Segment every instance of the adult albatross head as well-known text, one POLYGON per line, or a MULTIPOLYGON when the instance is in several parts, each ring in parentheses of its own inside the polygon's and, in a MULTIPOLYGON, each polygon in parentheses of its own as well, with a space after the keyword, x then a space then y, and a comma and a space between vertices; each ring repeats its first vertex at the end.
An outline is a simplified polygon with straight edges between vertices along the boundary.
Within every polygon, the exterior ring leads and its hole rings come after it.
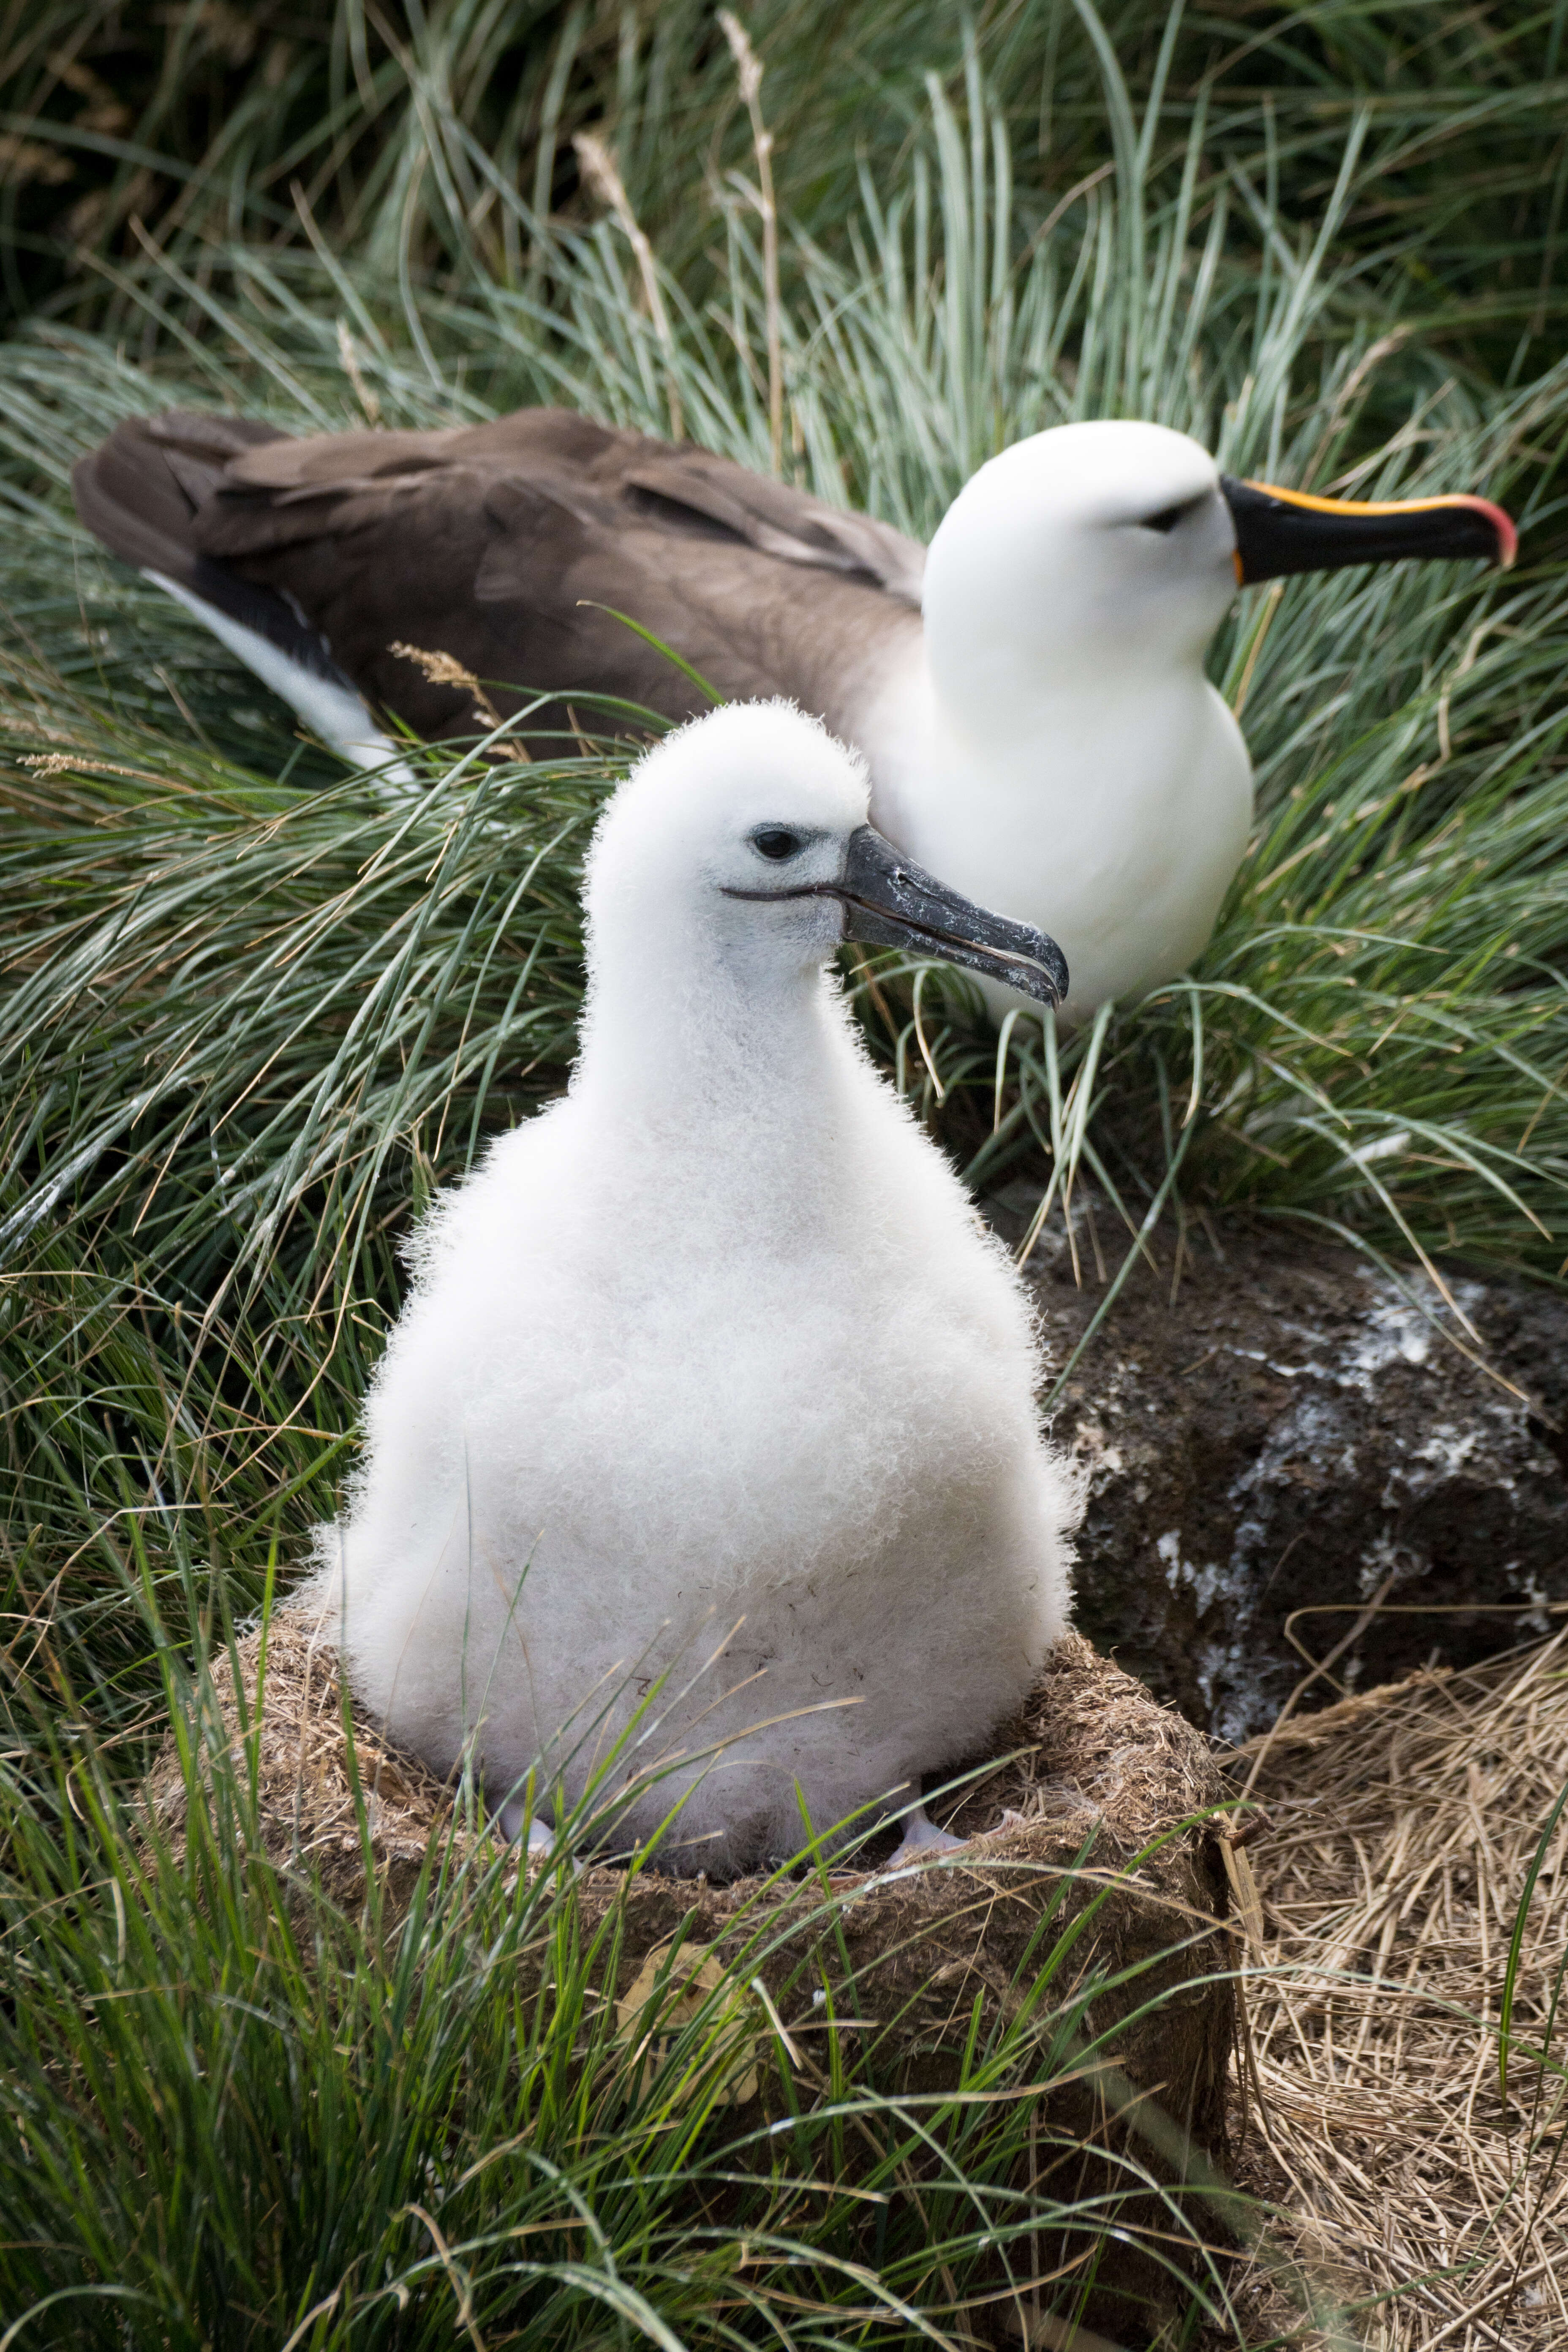
POLYGON ((1518 534, 1504 510, 1481 496, 1452 495, 1402 501, 1341 500, 1223 474, 1212 455, 1186 435, 1150 422, 1098 419, 1049 429, 1014 444, 978 469, 949 509, 931 546, 922 596, 928 656, 939 683, 974 708, 980 675, 1011 690, 1015 667, 1054 685, 1085 676, 1083 665, 1100 654, 1103 681, 1200 657, 1239 588, 1290 575, 1410 558, 1480 558, 1508 568, 1514 560, 1518 534))

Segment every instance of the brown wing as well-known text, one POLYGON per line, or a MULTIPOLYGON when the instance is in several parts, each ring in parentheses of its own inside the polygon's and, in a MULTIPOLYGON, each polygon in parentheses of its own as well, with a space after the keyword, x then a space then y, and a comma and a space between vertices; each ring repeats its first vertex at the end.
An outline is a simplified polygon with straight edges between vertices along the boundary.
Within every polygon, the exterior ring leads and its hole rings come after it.
POLYGON ((472 698, 390 652, 395 642, 450 655, 486 682, 504 713, 544 694, 536 744, 563 723, 570 698, 612 697, 679 719, 705 706, 681 672, 603 607, 633 617, 731 697, 787 694, 844 729, 869 673, 917 621, 923 549, 898 533, 703 452, 609 428, 561 410, 528 409, 479 427, 423 432, 361 431, 291 439, 242 420, 170 415, 123 425, 76 472, 82 520, 125 559, 174 579, 300 655, 301 627, 315 643, 314 659, 426 737, 473 731, 472 698))

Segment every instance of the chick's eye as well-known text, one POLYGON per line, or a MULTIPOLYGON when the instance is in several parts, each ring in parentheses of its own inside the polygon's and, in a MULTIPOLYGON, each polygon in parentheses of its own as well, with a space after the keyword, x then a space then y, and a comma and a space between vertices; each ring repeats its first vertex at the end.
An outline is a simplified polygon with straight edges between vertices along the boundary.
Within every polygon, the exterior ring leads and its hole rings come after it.
POLYGON ((796 855, 804 845, 800 836, 788 829, 773 826, 765 826, 758 829, 751 835, 752 844, 763 857, 775 862, 781 862, 796 855))

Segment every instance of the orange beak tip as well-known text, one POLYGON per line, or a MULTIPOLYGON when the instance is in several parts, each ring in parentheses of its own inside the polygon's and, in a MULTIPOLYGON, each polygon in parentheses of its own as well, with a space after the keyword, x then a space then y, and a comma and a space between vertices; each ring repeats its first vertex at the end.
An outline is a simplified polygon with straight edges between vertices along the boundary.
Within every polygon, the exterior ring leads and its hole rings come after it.
MULTIPOLYGON (((1444 493, 1427 499, 1382 501, 1343 500, 1245 478, 1234 485, 1237 492, 1256 493, 1277 511, 1320 516, 1330 521, 1340 519, 1351 526, 1382 518, 1407 518, 1460 509, 1485 519, 1494 540, 1491 560, 1500 571, 1512 570, 1518 556, 1518 530, 1510 516, 1493 500, 1473 493, 1444 493)), ((1473 555, 1480 551, 1471 548, 1428 551, 1413 546, 1359 556, 1351 551, 1339 557, 1338 562, 1378 561, 1430 551, 1473 555)), ((1235 559, 1239 584, 1247 584, 1247 559, 1238 544, 1235 559)), ((1298 562, 1281 568, 1291 571, 1337 568, 1336 564, 1298 562)), ((1271 569, 1261 572, 1264 579, 1274 575, 1271 569)), ((1233 498, 1232 514, 1239 512, 1233 498)), ((1271 562, 1266 546, 1263 557, 1271 562)))
POLYGON ((1496 568, 1505 572, 1512 569, 1517 560, 1519 539, 1517 527, 1506 510, 1493 501, 1479 495, 1455 499, 1455 503, 1467 505, 1486 517, 1497 537, 1496 568))

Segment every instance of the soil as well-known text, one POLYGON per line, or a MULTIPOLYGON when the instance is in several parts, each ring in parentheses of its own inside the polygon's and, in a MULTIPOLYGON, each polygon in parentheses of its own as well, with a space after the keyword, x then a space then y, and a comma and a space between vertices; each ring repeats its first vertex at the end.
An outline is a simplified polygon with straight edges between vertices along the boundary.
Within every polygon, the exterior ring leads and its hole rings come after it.
MULTIPOLYGON (((1089 1640, 1212 1733, 1237 1742, 1267 1726, 1314 1663, 1352 1639, 1299 1703, 1319 1706, 1431 1664, 1466 1665, 1547 1632, 1568 1596, 1568 1297, 1495 1275, 1446 1276, 1458 1316, 1419 1270, 1396 1280, 1352 1250, 1321 1244, 1275 1224, 1187 1230, 1179 1270, 1169 1232, 1156 1242, 1157 1268, 1142 1261, 1070 1376, 1054 1413, 1053 1433, 1084 1467, 1089 1503, 1079 1543, 1076 1623, 1089 1640)), ((1078 1265, 1058 1218, 1029 1262, 1051 1355, 1065 1363, 1105 1297, 1087 1210, 1074 1213, 1078 1265)), ((1038 1193, 1020 1184, 988 1204, 992 1223, 1011 1242, 1022 1236, 1038 1193)), ((1102 1202, 1093 1207, 1101 1263, 1113 1274, 1121 1255, 1121 1224, 1102 1202)))

